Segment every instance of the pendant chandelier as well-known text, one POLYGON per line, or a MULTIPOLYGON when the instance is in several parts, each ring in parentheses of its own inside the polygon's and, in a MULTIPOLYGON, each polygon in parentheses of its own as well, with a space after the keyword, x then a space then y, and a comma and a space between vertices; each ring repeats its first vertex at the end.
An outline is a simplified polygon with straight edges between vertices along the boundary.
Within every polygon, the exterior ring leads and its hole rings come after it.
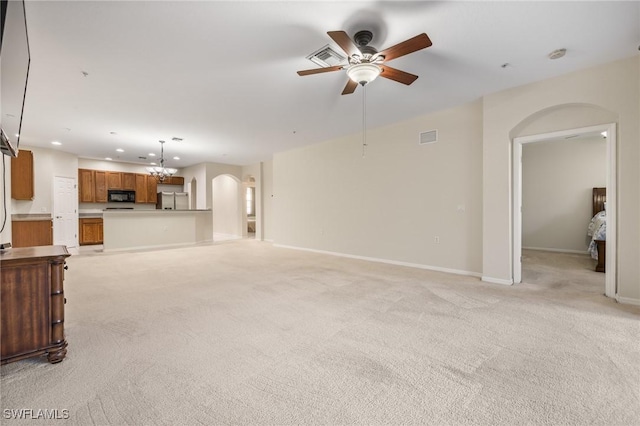
POLYGON ((165 160, 164 159, 163 146, 166 141, 160 140, 161 148, 160 166, 146 167, 147 171, 161 183, 162 182, 169 177, 177 173, 177 169, 173 168, 166 168, 164 165, 165 160))

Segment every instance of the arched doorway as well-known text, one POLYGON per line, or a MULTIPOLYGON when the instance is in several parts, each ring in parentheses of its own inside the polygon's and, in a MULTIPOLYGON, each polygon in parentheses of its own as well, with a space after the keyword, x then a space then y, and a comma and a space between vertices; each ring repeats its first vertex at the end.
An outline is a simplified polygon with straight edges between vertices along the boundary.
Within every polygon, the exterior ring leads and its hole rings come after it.
POLYGON ((226 175, 220 175, 212 179, 212 201, 213 223, 213 234, 214 241, 218 241, 242 238, 243 234, 243 199, 242 184, 239 179, 233 176, 224 174, 226 175))

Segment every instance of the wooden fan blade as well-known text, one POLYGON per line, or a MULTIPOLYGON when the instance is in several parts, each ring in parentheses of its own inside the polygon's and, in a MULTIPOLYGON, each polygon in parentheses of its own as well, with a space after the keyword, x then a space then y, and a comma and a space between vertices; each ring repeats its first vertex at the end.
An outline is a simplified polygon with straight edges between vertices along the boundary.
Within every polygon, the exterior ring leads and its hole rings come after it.
POLYGON ((346 32, 342 31, 330 31, 326 33, 340 46, 340 48, 350 57, 355 54, 361 55, 361 52, 353 42, 346 32))
POLYGON ((356 82, 350 79, 349 79, 342 93, 342 95, 352 94, 354 92, 358 85, 356 82))
POLYGON ((422 33, 412 38, 379 52, 378 55, 384 56, 386 62, 408 54, 431 46, 432 42, 426 34, 422 33))
POLYGON ((301 76, 303 76, 321 73, 336 71, 343 69, 343 65, 336 65, 338 66, 333 66, 329 67, 313 69, 298 71, 297 74, 301 76))
POLYGON ((418 77, 418 76, 390 67, 386 65, 379 65, 382 70, 380 76, 408 85, 412 84, 418 77))

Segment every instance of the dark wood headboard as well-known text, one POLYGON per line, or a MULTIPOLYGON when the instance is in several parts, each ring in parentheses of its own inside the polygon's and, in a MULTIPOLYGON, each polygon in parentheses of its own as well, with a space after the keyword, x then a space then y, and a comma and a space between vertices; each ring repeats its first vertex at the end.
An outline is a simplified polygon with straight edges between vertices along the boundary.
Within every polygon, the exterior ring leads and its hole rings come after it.
POLYGON ((599 187, 601 188, 594 187, 592 194, 593 207, 592 212, 592 216, 595 216, 599 212, 605 210, 606 194, 606 187, 599 187))

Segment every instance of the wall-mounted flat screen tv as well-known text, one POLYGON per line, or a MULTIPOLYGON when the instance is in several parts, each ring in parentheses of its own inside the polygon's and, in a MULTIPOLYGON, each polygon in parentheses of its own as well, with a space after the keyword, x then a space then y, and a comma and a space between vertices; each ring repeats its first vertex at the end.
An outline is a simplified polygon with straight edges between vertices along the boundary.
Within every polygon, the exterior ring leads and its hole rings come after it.
POLYGON ((25 4, 23 0, 1 0, 0 47, 0 150, 3 154, 16 157, 18 151, 18 147, 22 130, 22 121, 30 62, 30 55, 26 21, 25 4))

